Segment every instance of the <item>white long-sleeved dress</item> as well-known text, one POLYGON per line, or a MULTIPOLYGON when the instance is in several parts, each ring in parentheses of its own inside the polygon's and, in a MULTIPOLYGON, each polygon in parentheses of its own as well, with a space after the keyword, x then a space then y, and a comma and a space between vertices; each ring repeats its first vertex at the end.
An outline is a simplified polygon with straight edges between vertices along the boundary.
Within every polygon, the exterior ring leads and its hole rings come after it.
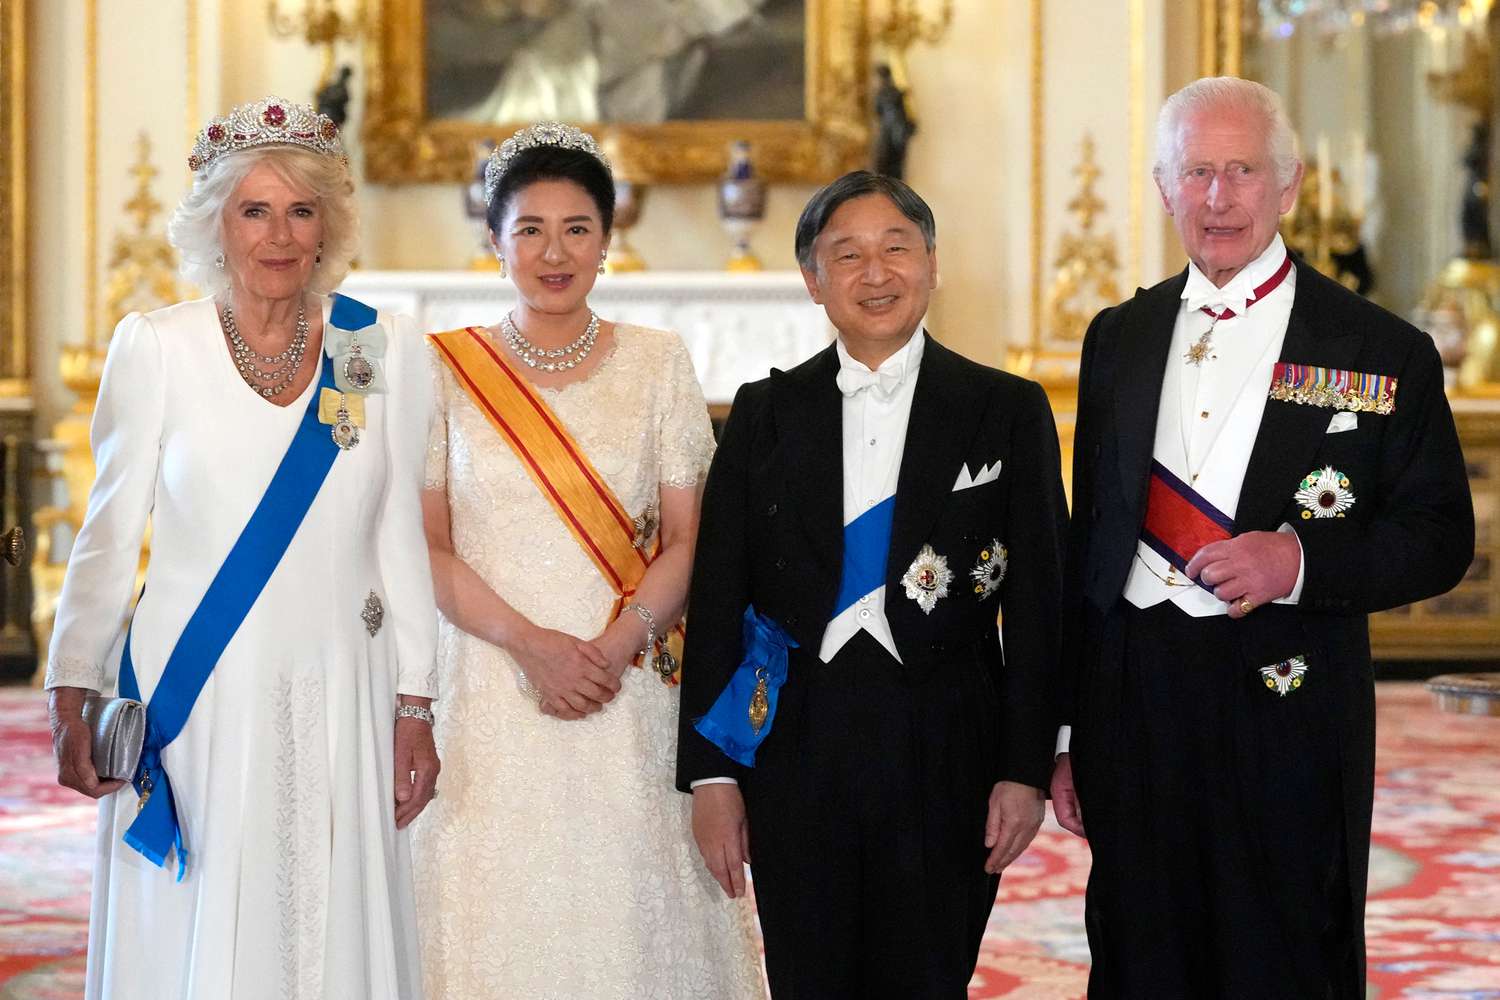
MULTIPOLYGON (((101 801, 90 932, 87 997, 114 1000, 227 1000, 418 997, 420 985, 407 838, 393 826, 393 712, 397 693, 435 697, 435 611, 419 502, 430 391, 420 341, 405 320, 380 316, 390 339, 384 366, 392 391, 367 399, 367 424, 358 447, 339 455, 281 562, 213 670, 181 734, 163 751, 191 861, 184 881, 150 863, 120 839, 136 814, 137 795, 129 787, 101 801), (384 607, 383 621, 373 637, 360 614, 372 592, 384 607)), ((202 299, 122 319, 110 345, 92 430, 97 476, 69 564, 49 655, 47 684, 114 692, 141 542, 150 519, 151 549, 145 591, 134 613, 132 657, 143 697, 149 700, 178 636, 267 487, 318 385, 284 408, 263 400, 241 381, 223 341, 212 300, 202 299)))

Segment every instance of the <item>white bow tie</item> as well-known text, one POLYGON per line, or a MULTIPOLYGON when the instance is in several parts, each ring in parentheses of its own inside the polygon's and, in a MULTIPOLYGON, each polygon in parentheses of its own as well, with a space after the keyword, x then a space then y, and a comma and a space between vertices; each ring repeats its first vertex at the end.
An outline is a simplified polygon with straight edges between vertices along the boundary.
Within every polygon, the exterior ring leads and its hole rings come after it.
POLYGON ((1201 284, 1193 282, 1185 289, 1184 298, 1187 309, 1192 312, 1208 306, 1217 314, 1227 308, 1237 315, 1243 315, 1251 294, 1242 282, 1234 281, 1223 288, 1217 288, 1205 280, 1201 284))
POLYGON ((844 397, 852 397, 862 390, 873 387, 880 397, 887 400, 892 397, 901 384, 904 374, 904 370, 890 371, 883 370, 874 372, 852 368, 841 367, 836 377, 836 384, 844 397))

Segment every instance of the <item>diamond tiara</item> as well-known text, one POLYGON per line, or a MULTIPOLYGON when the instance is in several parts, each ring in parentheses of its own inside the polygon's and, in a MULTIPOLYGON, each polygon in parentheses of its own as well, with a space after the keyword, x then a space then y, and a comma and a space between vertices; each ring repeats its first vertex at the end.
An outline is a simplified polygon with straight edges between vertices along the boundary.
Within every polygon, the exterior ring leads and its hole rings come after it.
POLYGON ((612 169, 609 161, 592 135, 574 126, 556 122, 548 121, 535 124, 517 132, 492 151, 485 169, 485 203, 491 202, 502 177, 510 167, 515 157, 526 150, 542 146, 551 146, 582 151, 596 158, 608 172, 612 169))
POLYGON ((348 159, 340 141, 338 127, 332 119, 307 105, 290 102, 274 96, 269 96, 261 100, 236 106, 228 115, 213 119, 198 134, 187 163, 191 172, 199 173, 224 154, 251 148, 275 145, 301 147, 322 155, 332 156, 347 164, 348 159))

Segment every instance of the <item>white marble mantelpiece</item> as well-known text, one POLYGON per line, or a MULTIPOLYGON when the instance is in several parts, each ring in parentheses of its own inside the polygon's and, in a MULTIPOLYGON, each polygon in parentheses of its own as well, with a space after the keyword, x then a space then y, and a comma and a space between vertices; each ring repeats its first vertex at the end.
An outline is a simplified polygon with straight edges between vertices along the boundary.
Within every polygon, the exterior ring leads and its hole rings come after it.
MULTIPOLYGON (((764 377, 771 367, 789 368, 809 357, 832 341, 833 332, 821 307, 811 302, 800 274, 794 271, 749 273, 649 272, 600 276, 588 300, 602 318, 678 332, 687 346, 710 405, 727 406, 742 383, 764 377)), ((492 325, 515 302, 515 286, 492 271, 353 271, 340 289, 379 309, 412 315, 422 331, 441 331, 466 325, 492 325)))

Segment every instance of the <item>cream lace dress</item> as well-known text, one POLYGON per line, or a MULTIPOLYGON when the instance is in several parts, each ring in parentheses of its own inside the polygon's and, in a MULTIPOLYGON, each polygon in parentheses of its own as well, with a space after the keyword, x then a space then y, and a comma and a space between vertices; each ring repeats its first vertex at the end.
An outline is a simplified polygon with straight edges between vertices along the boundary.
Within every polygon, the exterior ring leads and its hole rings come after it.
MULTIPOLYGON (((727 900, 702 863, 690 834, 690 798, 673 790, 678 694, 646 670, 629 669, 616 699, 586 720, 566 722, 542 715, 518 684, 518 668, 506 653, 441 620, 438 657, 441 691, 436 737, 443 764, 439 796, 412 827, 425 984, 428 1000, 638 1000, 734 1000, 765 997, 749 902, 727 900)), ((615 595, 505 444, 434 353, 436 406, 428 452, 427 487, 447 489, 454 551, 500 595, 535 624, 591 638, 605 626, 615 595)), ((620 324, 612 352, 586 380, 541 393, 633 517, 658 500, 659 486, 692 487, 705 477, 713 448, 706 407, 687 352, 674 334, 620 324)))

